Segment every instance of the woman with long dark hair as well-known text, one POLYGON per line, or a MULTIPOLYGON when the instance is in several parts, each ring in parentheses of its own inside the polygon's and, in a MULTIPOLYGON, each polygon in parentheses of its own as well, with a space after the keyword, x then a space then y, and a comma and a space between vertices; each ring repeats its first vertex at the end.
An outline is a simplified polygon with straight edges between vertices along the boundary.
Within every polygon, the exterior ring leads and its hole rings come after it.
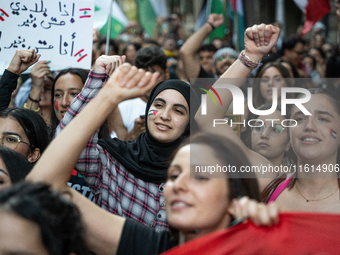
MULTIPOLYGON (((263 194, 263 200, 276 201, 281 209, 289 211, 313 211, 339 213, 339 166, 338 153, 340 142, 340 100, 330 92, 321 89, 313 91, 310 100, 302 105, 312 115, 306 115, 297 106, 293 105, 288 114, 291 123, 288 131, 292 148, 297 157, 291 169, 296 173, 282 178, 274 179, 278 173, 271 170, 269 175, 263 175, 259 172, 260 187, 262 191, 269 185, 263 194)), ((263 25, 246 30, 244 53, 251 62, 241 57, 221 78, 226 78, 230 77, 243 79, 247 77, 252 69, 271 48, 276 42, 279 30, 271 26, 263 25)), ((216 110, 208 101, 207 115, 195 115, 201 129, 227 136, 240 146, 253 166, 273 166, 268 160, 246 147, 232 129, 227 125, 220 125, 213 129, 207 125, 211 120, 222 116, 232 101, 230 92, 222 89, 219 94, 226 104, 216 110)))
MULTIPOLYGON (((121 196, 122 205, 117 201, 109 198, 108 203, 114 203, 123 210, 126 202, 129 206, 140 208, 140 197, 147 197, 141 193, 143 189, 151 193, 155 187, 164 189, 164 193, 155 197, 164 204, 172 233, 165 232, 157 233, 150 225, 135 218, 134 214, 119 216, 107 212, 83 198, 73 197, 82 212, 87 231, 87 242, 91 250, 99 254, 158 254, 176 245, 229 226, 233 218, 241 216, 250 217, 260 224, 270 225, 277 221, 277 208, 273 205, 268 206, 244 199, 244 208, 237 201, 231 202, 233 198, 246 195, 254 199, 260 199, 256 178, 247 178, 239 173, 221 174, 221 178, 211 178, 209 173, 192 173, 189 160, 191 150, 200 157, 199 165, 219 162, 220 165, 233 164, 239 166, 249 166, 244 154, 232 142, 222 137, 209 134, 198 134, 185 142, 176 150, 176 143, 181 143, 188 129, 189 121, 189 110, 194 110, 187 105, 187 96, 191 89, 188 84, 175 81, 161 82, 151 93, 147 108, 148 117, 147 122, 149 132, 141 135, 140 140, 123 143, 116 139, 112 142, 106 141, 101 148, 93 142, 97 135, 91 137, 110 112, 124 97, 131 97, 143 94, 153 85, 157 77, 157 73, 153 74, 133 68, 128 64, 124 64, 113 73, 105 85, 91 101, 57 136, 40 162, 29 176, 28 180, 49 182, 56 189, 63 190, 74 164, 79 161, 78 165, 91 169, 85 178, 93 180, 95 189, 99 195, 104 196, 106 192, 113 196, 121 192, 120 182, 136 190, 135 202, 127 193, 121 196), (131 166, 131 173, 126 173, 128 168, 119 167, 119 162, 107 151, 116 149, 117 142, 131 166), (162 163, 154 161, 154 166, 158 168, 158 174, 155 178, 152 174, 157 171, 145 163, 148 158, 140 149, 140 145, 155 157, 162 157, 162 163), (133 159, 145 167, 146 173, 133 169, 133 159), (84 154, 97 156, 90 159, 92 164, 83 161, 84 154), (151 181, 147 182, 147 177, 166 184, 161 186, 151 181), (156 144, 165 145, 161 155, 156 155, 160 149, 156 144), (61 164, 51 164, 50 155, 54 155, 52 159, 61 164), (78 159, 83 146, 87 146, 80 159, 78 159), (183 87, 175 89, 172 83, 183 87), (136 152, 137 157, 133 158, 132 151, 136 152), (151 145, 155 146, 156 151, 152 151, 151 145), (59 150, 60 146, 66 149, 59 150), (91 138, 91 143, 87 142, 91 138), (194 178, 189 177, 193 174, 194 178)), ((92 72, 92 78, 100 78, 94 83, 101 83, 100 75, 92 72)), ((78 96, 88 101, 88 97, 82 93, 78 96)), ((147 202, 153 203, 150 193, 147 202)), ((69 111, 65 116, 63 122, 69 118, 69 111)), ((70 108, 72 110, 77 101, 74 101, 70 108)), ((154 222, 158 215, 150 217, 154 222)), ((256 177, 251 172, 247 177, 256 177)), ((106 202, 103 198, 99 202, 106 202)))
POLYGON ((52 92, 51 101, 53 106, 51 112, 51 128, 54 135, 54 133, 56 128, 66 112, 73 99, 79 94, 83 87, 87 78, 88 73, 86 70, 77 68, 66 69, 61 71, 55 79, 52 86, 52 92))

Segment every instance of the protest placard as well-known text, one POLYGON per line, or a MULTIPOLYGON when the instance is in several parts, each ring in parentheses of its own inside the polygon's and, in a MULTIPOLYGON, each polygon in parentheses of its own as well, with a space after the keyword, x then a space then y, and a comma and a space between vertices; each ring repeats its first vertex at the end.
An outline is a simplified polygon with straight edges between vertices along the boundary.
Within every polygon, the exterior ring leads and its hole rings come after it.
POLYGON ((91 65, 93 26, 94 0, 65 0, 61 1, 49 0, 22 0, 18 2, 10 0, 2 0, 0 4, 0 73, 3 73, 4 69, 8 67, 13 56, 16 50, 35 49, 36 52, 42 55, 40 60, 48 60, 52 62, 49 65, 51 70, 56 70, 74 67, 90 69, 91 65))

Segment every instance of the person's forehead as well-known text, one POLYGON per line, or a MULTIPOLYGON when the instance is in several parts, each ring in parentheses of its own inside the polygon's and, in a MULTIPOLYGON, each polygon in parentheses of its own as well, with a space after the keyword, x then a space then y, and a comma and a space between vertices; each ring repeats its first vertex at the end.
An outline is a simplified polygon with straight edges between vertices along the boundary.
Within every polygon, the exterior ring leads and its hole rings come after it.
POLYGON ((218 58, 222 58, 220 57, 228 58, 236 58, 236 57, 230 54, 224 54, 218 58))
POLYGON ((17 133, 20 135, 24 134, 24 130, 20 124, 15 118, 11 117, 6 117, 8 118, 0 118, 0 135, 4 132, 12 132, 17 133))
MULTIPOLYGON (((307 102, 302 105, 313 115, 317 112, 327 112, 333 115, 334 116, 338 115, 336 116, 340 117, 340 116, 337 112, 335 105, 333 105, 332 101, 327 95, 323 94, 311 94, 311 99, 307 102)), ((297 112, 301 112, 301 110, 294 105, 291 111, 292 115, 297 112)))
POLYGON ((57 89, 61 90, 65 90, 65 91, 71 88, 76 88, 81 89, 83 88, 83 84, 81 78, 77 75, 71 73, 67 73, 59 77, 59 79, 55 82, 55 86, 54 90, 58 90, 57 89))
POLYGON ((278 110, 275 110, 274 112, 268 115, 263 115, 257 116, 259 117, 255 120, 261 120, 265 122, 265 123, 269 123, 269 124, 273 122, 274 123, 282 123, 280 122, 286 118, 280 114, 282 113, 278 110))
POLYGON ((165 73, 165 70, 160 67, 159 65, 152 65, 154 66, 150 66, 144 69, 146 71, 153 72, 151 73, 157 72, 161 73, 159 74, 161 75, 165 73))
POLYGON ((166 90, 162 90, 155 98, 154 101, 158 99, 161 99, 165 101, 167 103, 165 104, 176 105, 182 105, 186 108, 188 109, 188 105, 186 100, 182 94, 178 91, 174 89, 164 89, 166 90))
POLYGON ((304 48, 304 44, 301 42, 297 42, 294 47, 293 49, 297 49, 304 48))
POLYGON ((213 51, 201 51, 197 54, 200 55, 209 55, 213 56, 215 52, 213 51))
POLYGON ((175 97, 173 96, 179 97, 179 98, 184 100, 185 102, 185 99, 183 95, 178 91, 175 89, 168 88, 163 90, 156 96, 156 98, 161 97, 169 97, 167 98, 172 99, 175 97))

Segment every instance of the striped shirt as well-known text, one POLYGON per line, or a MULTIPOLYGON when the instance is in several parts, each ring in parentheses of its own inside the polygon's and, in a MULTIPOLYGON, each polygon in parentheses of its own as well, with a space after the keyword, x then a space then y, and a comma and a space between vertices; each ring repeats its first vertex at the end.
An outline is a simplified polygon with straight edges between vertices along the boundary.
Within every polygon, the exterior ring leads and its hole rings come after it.
MULTIPOLYGON (((130 218, 145 225, 150 226, 157 231, 167 230, 168 226, 166 219, 165 207, 163 194, 164 184, 157 184, 145 182, 135 177, 122 165, 117 160, 98 144, 98 129, 83 150, 75 168, 83 177, 95 196, 95 202, 104 209, 110 212, 126 218, 130 218)), ((107 80, 107 75, 96 73, 91 71, 83 89, 79 95, 73 100, 68 110, 56 131, 57 136, 62 130, 81 110, 91 99, 95 97, 107 80)))

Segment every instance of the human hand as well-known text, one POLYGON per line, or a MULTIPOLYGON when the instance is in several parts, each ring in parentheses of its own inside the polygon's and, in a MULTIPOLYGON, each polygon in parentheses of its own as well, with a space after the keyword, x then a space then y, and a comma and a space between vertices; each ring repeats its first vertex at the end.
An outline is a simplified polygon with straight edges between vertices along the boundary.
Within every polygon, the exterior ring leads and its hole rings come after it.
POLYGON ((32 68, 31 73, 31 77, 33 82, 33 86, 34 86, 39 89, 42 89, 43 85, 44 77, 46 75, 50 72, 49 65, 48 67, 49 62, 44 60, 45 61, 40 61, 32 68))
POLYGON ((158 78, 159 74, 158 72, 153 73, 149 72, 146 72, 142 69, 138 69, 134 66, 127 63, 125 63, 117 68, 113 73, 108 81, 105 85, 103 89, 107 93, 113 95, 112 99, 117 102, 121 102, 125 100, 134 98, 139 97, 143 95, 148 91, 154 87, 156 83, 156 79, 158 78))
POLYGON ((166 20, 166 18, 161 16, 158 16, 156 21, 158 25, 159 25, 165 22, 166 20))
POLYGON ((280 32, 280 28, 271 25, 260 24, 262 25, 255 25, 246 29, 245 34, 244 42, 245 46, 245 54, 252 60, 257 62, 261 60, 264 55, 270 52, 270 51, 276 43, 278 39, 280 32))
POLYGON ((33 48, 29 50, 17 50, 7 70, 12 72, 18 75, 25 71, 32 65, 36 63, 39 59, 41 55, 36 53, 33 48))
POLYGON ((146 131, 145 122, 145 117, 143 118, 139 117, 135 119, 135 123, 133 128, 128 135, 128 139, 130 140, 134 140, 142 133, 146 131))
POLYGON ((239 218, 248 219, 252 220, 255 225, 260 226, 271 226, 278 223, 279 219, 279 210, 278 206, 274 203, 267 204, 261 203, 247 197, 242 197, 240 200, 234 199, 232 203, 232 213, 233 217, 237 219, 239 218))
POLYGON ((126 58, 126 56, 120 56, 116 55, 110 56, 102 55, 97 59, 95 63, 95 67, 94 71, 98 73, 105 73, 109 76, 111 76, 114 71, 125 62, 126 58))
POLYGON ((221 14, 217 14, 213 13, 209 15, 207 22, 210 23, 216 28, 222 25, 224 20, 223 15, 221 14))

